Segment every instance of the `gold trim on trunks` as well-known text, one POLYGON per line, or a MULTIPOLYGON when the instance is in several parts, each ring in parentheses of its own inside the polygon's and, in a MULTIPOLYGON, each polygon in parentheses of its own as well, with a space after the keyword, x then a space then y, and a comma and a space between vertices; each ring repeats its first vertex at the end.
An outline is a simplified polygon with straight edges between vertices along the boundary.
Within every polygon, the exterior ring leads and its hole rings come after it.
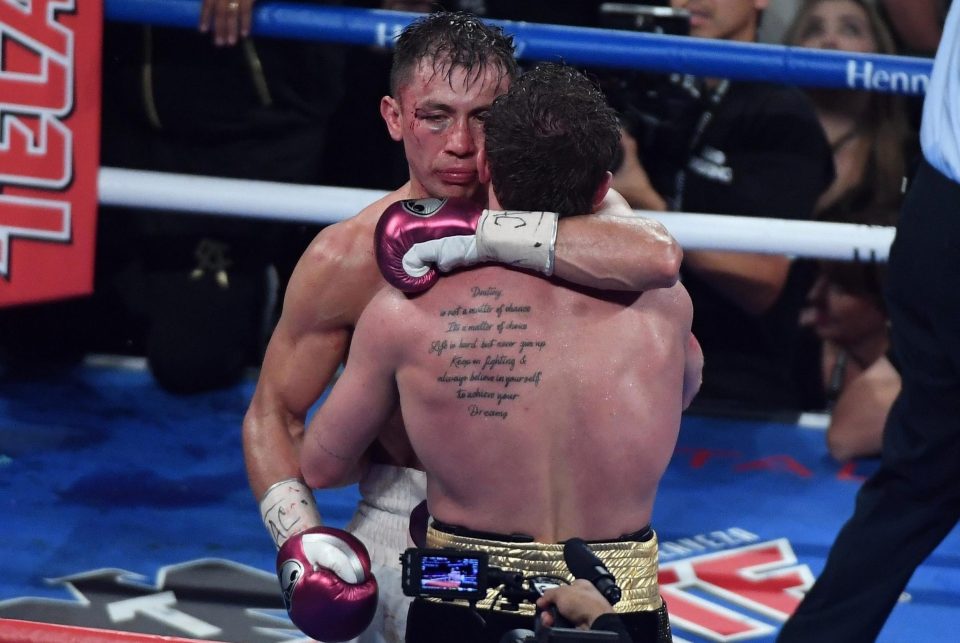
MULTIPOLYGON (((662 605, 657 578, 658 570, 658 543, 655 533, 647 542, 617 541, 589 544, 590 549, 597 555, 614 577, 622 591, 622 599, 613 607, 617 613, 659 610, 662 605)), ((547 575, 565 578, 569 583, 574 580, 563 558, 563 544, 505 542, 460 536, 435 529, 432 524, 428 527, 426 545, 430 548, 449 548, 484 552, 488 554, 490 566, 509 571, 520 572, 525 576, 547 575)), ((479 609, 500 609, 491 603, 498 593, 496 587, 487 591, 487 597, 476 604, 479 609)), ((521 603, 519 614, 534 615, 535 607, 531 603, 521 603)), ((452 603, 466 605, 466 601, 456 600, 452 603)))

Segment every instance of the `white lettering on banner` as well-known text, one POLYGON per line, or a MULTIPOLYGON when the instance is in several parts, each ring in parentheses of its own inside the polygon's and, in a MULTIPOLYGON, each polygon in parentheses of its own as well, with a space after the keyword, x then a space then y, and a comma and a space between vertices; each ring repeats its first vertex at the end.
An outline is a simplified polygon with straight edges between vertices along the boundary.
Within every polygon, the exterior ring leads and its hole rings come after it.
POLYGON ((110 603, 106 606, 111 621, 115 623, 133 620, 138 614, 155 620, 165 625, 179 630, 193 637, 200 638, 210 638, 220 634, 222 630, 218 627, 174 608, 178 601, 173 591, 168 591, 157 594, 142 596, 110 603))
POLYGON ((929 82, 929 74, 909 74, 903 70, 895 72, 884 69, 876 69, 872 61, 866 61, 860 66, 856 60, 848 60, 847 65, 847 86, 853 89, 861 89, 887 91, 916 94, 925 93, 929 82))
POLYGON ((711 641, 741 641, 770 636, 775 632, 775 627, 754 617, 750 613, 782 623, 794 612, 804 593, 813 583, 813 574, 806 565, 799 564, 787 539, 779 539, 736 549, 713 553, 661 565, 658 575, 661 593, 669 607, 671 621, 676 628, 688 631, 711 641), (743 607, 744 613, 735 610, 743 607))
POLYGON ((36 58, 35 71, 31 73, 22 70, 12 71, 4 66, 0 70, 0 105, 12 107, 15 112, 17 106, 37 107, 61 116, 67 115, 73 106, 73 33, 57 21, 54 14, 58 11, 73 9, 73 1, 47 2, 34 2, 28 7, 11 5, 10 0, 3 0, 0 4, 0 30, 8 47, 15 44, 36 58))
POLYGON ((31 239, 40 241, 63 242, 69 241, 71 234, 71 204, 66 201, 49 200, 5 195, 0 195, 0 276, 7 276, 10 270, 9 251, 10 243, 13 238, 31 239))
POLYGON ((661 563, 677 557, 729 548, 733 546, 756 542, 760 540, 759 536, 747 530, 735 527, 722 530, 717 530, 704 534, 699 534, 674 540, 663 541, 659 542, 659 555, 661 563))
MULTIPOLYGON (((63 121, 75 108, 74 85, 75 53, 73 32, 56 21, 58 12, 75 10, 76 0, 0 0, 0 40, 5 48, 0 54, 0 183, 43 190, 63 190, 73 179, 73 134, 63 121), (11 60, 15 56, 20 64, 14 69, 11 60)), ((9 242, 14 238, 57 241, 70 240, 70 205, 69 201, 24 198, 4 195, 0 197, 0 276, 7 278, 11 267, 9 242)))
MULTIPOLYGON (((0 111, 0 182, 9 184, 42 189, 59 189, 65 187, 72 179, 72 132, 52 114, 40 112, 34 113, 27 119, 0 111)), ((7 106, 0 105, 2 111, 7 106)))
POLYGON ((395 23, 389 24, 385 22, 378 22, 375 26, 375 44, 381 47, 392 48, 396 39, 402 31, 405 25, 400 23, 395 23))

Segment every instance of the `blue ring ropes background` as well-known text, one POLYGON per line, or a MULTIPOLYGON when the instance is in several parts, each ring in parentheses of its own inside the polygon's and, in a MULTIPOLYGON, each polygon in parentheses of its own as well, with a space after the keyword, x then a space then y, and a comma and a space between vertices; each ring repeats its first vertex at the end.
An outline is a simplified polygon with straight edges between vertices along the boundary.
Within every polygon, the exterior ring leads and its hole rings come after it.
MULTIPOLYGON (((496 20, 488 20, 515 37, 519 59, 564 61, 570 64, 639 69, 746 80, 778 82, 802 86, 855 89, 919 96, 925 92, 932 67, 932 59, 874 54, 864 54, 764 44, 744 43, 615 30, 496 20)), ((423 14, 342 7, 330 7, 264 0, 254 7, 252 33, 256 35, 335 42, 345 44, 391 46, 394 35, 423 14)), ((200 14, 201 0, 104 0, 105 17, 110 20, 196 29, 200 14)))

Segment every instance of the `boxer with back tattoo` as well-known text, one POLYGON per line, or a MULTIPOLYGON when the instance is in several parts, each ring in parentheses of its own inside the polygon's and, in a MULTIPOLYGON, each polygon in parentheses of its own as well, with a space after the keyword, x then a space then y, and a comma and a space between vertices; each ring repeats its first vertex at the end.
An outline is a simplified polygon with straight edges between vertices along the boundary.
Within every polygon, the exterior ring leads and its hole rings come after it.
MULTIPOLYGON (((675 447, 681 415, 699 388, 703 356, 691 331, 692 305, 682 285, 639 293, 604 291, 543 278, 511 267, 483 266, 440 278, 430 289, 412 297, 393 289, 382 289, 360 315, 346 368, 308 428, 301 455, 301 470, 311 487, 342 485, 382 433, 398 402, 413 449, 426 472, 428 505, 433 519, 427 534, 427 546, 487 551, 492 565, 525 574, 548 573, 568 576, 561 542, 577 537, 587 540, 618 580, 624 596, 616 606, 635 641, 668 641, 669 629, 657 584, 657 543, 649 524, 658 484, 675 447)), ((611 177, 608 169, 619 144, 619 124, 603 96, 582 74, 564 66, 544 65, 519 77, 491 106, 485 123, 486 143, 477 156, 480 179, 488 184, 491 226, 519 226, 536 202, 564 216, 589 210, 604 200, 611 177)), ((516 627, 532 629, 532 605, 525 615, 500 610, 491 593, 479 604, 485 628, 467 606, 416 599, 409 611, 407 641, 457 641, 493 641, 516 627)), ((403 261, 410 239, 396 239, 434 217, 475 222, 479 216, 456 199, 429 199, 404 202, 386 212, 376 238, 383 264, 403 261)))

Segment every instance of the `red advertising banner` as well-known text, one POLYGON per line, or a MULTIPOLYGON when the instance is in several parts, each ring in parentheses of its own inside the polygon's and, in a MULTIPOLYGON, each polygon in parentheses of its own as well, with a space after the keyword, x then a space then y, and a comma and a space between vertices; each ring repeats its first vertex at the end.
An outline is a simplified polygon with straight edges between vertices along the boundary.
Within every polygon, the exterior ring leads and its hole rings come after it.
POLYGON ((0 307, 23 303, 48 301, 89 294, 93 287, 99 154, 100 100, 100 67, 103 11, 101 0, 0 0, 0 307))

